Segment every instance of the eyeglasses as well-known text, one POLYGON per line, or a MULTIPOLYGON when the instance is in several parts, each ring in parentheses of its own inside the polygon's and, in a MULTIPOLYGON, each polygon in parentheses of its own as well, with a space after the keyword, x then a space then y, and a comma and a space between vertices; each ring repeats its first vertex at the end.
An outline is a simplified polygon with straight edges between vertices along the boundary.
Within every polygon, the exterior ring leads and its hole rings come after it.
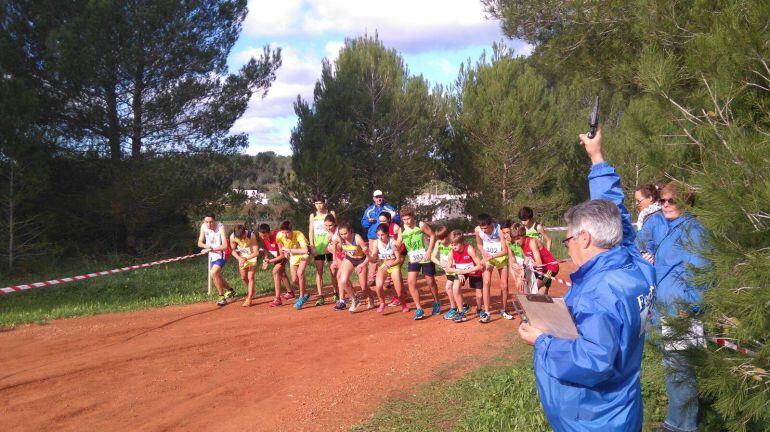
POLYGON ((662 206, 666 204, 667 203, 670 205, 674 205, 676 204, 676 200, 673 198, 672 198, 664 199, 666 198, 662 198, 658 200, 658 204, 659 204, 662 206))
POLYGON ((568 237, 563 240, 562 239, 562 243, 565 248, 568 248, 569 242, 569 241, 575 237, 575 235, 573 235, 568 237))
POLYGON ((651 197, 647 197, 640 199, 636 199, 635 201, 637 205, 642 204, 640 203, 644 201, 644 200, 648 199, 651 197))

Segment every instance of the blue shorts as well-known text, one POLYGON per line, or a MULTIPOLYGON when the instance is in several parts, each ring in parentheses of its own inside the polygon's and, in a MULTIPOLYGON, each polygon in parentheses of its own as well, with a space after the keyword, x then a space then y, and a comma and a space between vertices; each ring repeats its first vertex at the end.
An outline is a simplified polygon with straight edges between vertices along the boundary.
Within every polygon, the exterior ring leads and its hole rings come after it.
POLYGON ((210 269, 214 267, 214 266, 218 266, 223 269, 225 262, 226 261, 222 258, 212 261, 209 262, 209 267, 210 269))

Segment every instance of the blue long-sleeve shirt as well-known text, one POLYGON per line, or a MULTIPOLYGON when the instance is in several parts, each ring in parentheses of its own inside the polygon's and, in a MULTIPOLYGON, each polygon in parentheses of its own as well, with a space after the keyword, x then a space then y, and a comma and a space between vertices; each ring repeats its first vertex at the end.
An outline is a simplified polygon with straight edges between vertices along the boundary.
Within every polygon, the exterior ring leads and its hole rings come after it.
POLYGON ((629 214, 623 203, 623 193, 616 170, 605 162, 593 165, 589 176, 590 198, 610 200, 618 206, 622 217, 623 237, 621 244, 597 255, 577 269, 571 276, 573 284, 564 299, 579 331, 576 340, 560 339, 548 334, 540 335, 535 343, 534 364, 536 381, 543 408, 552 428, 557 431, 637 431, 641 429, 643 417, 640 377, 641 362, 645 339, 645 328, 654 291, 654 270, 640 255, 634 243, 635 231, 629 214))
POLYGON ((389 212, 391 215, 393 223, 401 224, 401 219, 393 206, 387 203, 383 203, 380 207, 373 203, 365 209, 361 221, 362 226, 367 232, 367 237, 369 240, 373 240, 377 238, 376 229, 379 224, 378 219, 379 215, 384 211, 389 212), (368 218, 372 218, 375 222, 370 222, 368 218))
POLYGON ((657 281, 657 289, 655 305, 655 313, 656 317, 663 312, 674 316, 677 312, 677 302, 686 305, 691 308, 698 308, 702 300, 703 292, 707 287, 694 284, 691 280, 696 269, 706 267, 710 263, 700 254, 705 245, 706 230, 693 215, 686 213, 676 219, 670 220, 666 219, 662 213, 656 213, 646 221, 640 233, 640 237, 645 239, 645 246, 648 252, 653 255, 657 281))

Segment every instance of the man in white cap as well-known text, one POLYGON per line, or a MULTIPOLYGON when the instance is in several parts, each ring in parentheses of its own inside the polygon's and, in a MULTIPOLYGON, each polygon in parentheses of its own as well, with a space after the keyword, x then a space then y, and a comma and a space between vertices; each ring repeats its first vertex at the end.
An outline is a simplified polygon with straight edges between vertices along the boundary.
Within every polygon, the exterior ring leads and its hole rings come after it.
MULTIPOLYGON (((367 231, 367 239, 370 241, 376 241, 377 237, 376 230, 379 224, 378 219, 379 215, 383 212, 387 212, 391 214, 391 218, 394 223, 400 224, 401 222, 399 215, 393 206, 385 202, 383 193, 380 189, 373 191, 373 203, 366 208, 363 214, 361 222, 362 227, 367 231)), ((372 286, 374 283, 374 276, 376 273, 376 263, 370 263, 369 274, 370 278, 369 282, 372 286)))

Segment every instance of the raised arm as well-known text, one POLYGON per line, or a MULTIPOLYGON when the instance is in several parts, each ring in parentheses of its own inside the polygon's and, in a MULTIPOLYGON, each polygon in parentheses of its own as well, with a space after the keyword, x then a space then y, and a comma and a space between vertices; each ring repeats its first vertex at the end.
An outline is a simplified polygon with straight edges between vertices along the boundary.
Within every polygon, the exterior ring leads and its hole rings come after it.
POLYGON ((618 208, 621 215, 623 231, 623 239, 622 244, 625 246, 633 246, 636 235, 636 231, 631 220, 631 216, 624 204, 624 193, 621 185, 620 178, 614 167, 610 166, 604 159, 602 148, 602 129, 600 125, 595 136, 592 140, 585 134, 580 134, 580 140, 593 164, 588 176, 589 182, 590 197, 592 200, 599 199, 604 199, 613 202, 618 208))

